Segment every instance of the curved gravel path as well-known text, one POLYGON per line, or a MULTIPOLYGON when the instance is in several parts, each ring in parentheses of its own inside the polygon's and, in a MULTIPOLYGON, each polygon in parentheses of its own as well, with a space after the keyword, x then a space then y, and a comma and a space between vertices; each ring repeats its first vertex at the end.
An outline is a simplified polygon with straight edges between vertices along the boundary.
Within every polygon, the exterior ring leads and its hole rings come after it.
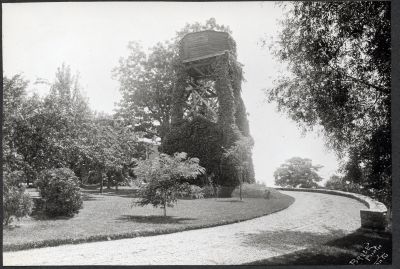
POLYGON ((210 228, 182 232, 170 234, 102 242, 85 243, 77 245, 67 245, 3 253, 3 265, 151 265, 189 265, 206 264, 210 265, 219 264, 240 264, 284 254, 310 247, 317 244, 321 244, 349 233, 360 227, 360 209, 366 208, 362 203, 346 197, 317 193, 281 191, 293 197, 297 200, 287 209, 270 215, 239 223, 210 228))

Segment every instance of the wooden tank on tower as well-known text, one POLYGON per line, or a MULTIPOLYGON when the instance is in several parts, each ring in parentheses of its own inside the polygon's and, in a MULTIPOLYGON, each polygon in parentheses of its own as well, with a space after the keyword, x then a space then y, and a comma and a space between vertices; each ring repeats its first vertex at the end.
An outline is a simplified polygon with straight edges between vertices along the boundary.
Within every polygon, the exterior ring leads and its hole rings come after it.
POLYGON ((205 76, 209 71, 207 68, 215 57, 222 55, 226 53, 230 53, 236 57, 236 45, 234 40, 228 33, 211 30, 204 30, 206 31, 195 32, 186 34, 182 39, 180 45, 180 57, 183 64, 185 64, 190 75, 194 77, 205 76))

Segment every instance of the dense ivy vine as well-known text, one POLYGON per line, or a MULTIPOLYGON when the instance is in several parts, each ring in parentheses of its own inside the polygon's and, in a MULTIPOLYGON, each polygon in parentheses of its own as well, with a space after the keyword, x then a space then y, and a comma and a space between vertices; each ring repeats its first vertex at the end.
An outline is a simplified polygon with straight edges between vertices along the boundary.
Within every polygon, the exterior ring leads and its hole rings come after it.
MULTIPOLYGON (((170 154, 183 151, 188 153, 191 157, 198 157, 200 160, 200 165, 207 169, 207 174, 214 176, 214 182, 221 186, 229 186, 234 187, 239 184, 239 179, 235 167, 228 159, 224 159, 223 154, 226 150, 233 146, 234 143, 244 137, 250 137, 249 128, 245 106, 241 96, 241 84, 243 80, 243 74, 241 65, 236 59, 236 43, 230 38, 232 51, 219 56, 211 63, 210 70, 212 70, 209 78, 215 82, 215 88, 219 104, 217 124, 206 118, 199 115, 190 120, 184 118, 184 107, 187 96, 186 93, 187 84, 189 77, 183 65, 177 66, 177 78, 174 93, 174 103, 172 111, 172 126, 170 131, 164 140, 161 149, 163 151, 170 154)), ((248 166, 243 181, 248 182, 254 182, 254 172, 252 159, 247 160, 248 166)))

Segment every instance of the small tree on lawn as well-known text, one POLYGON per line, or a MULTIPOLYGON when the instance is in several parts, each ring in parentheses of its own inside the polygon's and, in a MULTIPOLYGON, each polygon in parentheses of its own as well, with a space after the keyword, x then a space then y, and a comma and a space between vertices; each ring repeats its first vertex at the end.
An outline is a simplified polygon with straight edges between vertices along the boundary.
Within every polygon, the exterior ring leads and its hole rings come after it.
POLYGON ((240 200, 242 200, 242 188, 244 173, 246 173, 249 166, 249 160, 251 160, 251 150, 253 146, 253 139, 246 137, 242 137, 241 139, 235 142, 233 146, 232 146, 224 152, 224 158, 228 159, 234 166, 237 172, 239 183, 239 188, 240 200))
POLYGON ((139 161, 137 166, 134 170, 137 178, 143 183, 138 192, 140 200, 134 202, 134 205, 144 206, 150 204, 154 206, 163 208, 164 216, 166 216, 166 206, 173 207, 173 204, 177 202, 178 197, 182 194, 190 192, 190 185, 185 180, 196 178, 199 175, 205 173, 205 169, 199 165, 199 158, 187 158, 187 154, 183 152, 181 153, 175 153, 173 157, 166 154, 161 154, 156 158, 139 161))

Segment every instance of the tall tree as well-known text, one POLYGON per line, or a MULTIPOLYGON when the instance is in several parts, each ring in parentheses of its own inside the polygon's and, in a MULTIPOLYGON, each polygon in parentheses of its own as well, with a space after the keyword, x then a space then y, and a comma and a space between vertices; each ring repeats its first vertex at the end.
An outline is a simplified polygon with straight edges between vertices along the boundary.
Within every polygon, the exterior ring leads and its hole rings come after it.
POLYGON ((36 172, 45 166, 45 161, 41 156, 46 152, 45 131, 37 125, 40 120, 40 114, 42 110, 42 101, 37 95, 29 96, 25 93, 28 83, 21 75, 15 75, 10 79, 5 76, 3 77, 4 95, 4 109, 3 128, 2 132, 3 136, 3 168, 5 172, 23 171, 25 175, 28 184, 35 178, 36 172))
POLYGON ((347 177, 352 181, 362 184, 370 194, 390 205, 391 193, 391 121, 390 108, 391 104, 390 85, 391 81, 390 70, 391 43, 390 10, 390 2, 295 2, 286 4, 289 10, 283 22, 283 29, 277 41, 272 46, 275 56, 289 66, 290 74, 279 79, 275 87, 267 92, 268 100, 277 102, 279 110, 285 112, 306 130, 312 130, 314 126, 321 125, 328 144, 340 155, 348 157, 348 163, 342 167, 348 175, 355 174, 353 169, 361 169, 363 176, 347 177))
MULTIPOLYGON (((101 187, 100 192, 102 192, 104 179, 111 183, 112 179, 119 179, 115 181, 122 181, 122 179, 127 177, 129 169, 133 169, 132 165, 135 158, 143 157, 144 153, 143 150, 141 151, 140 143, 137 138, 136 134, 127 128, 120 125, 112 116, 104 114, 103 115, 99 114, 93 120, 90 133, 87 134, 84 146, 85 150, 86 162, 90 170, 96 172, 100 181, 101 187)), ((115 182, 117 185, 119 182, 115 182)))
POLYGON ((48 146, 45 157, 55 160, 47 168, 57 168, 66 167, 72 169, 76 174, 80 175, 84 164, 85 148, 84 146, 87 135, 91 130, 91 123, 93 118, 93 114, 89 107, 87 98, 83 96, 82 90, 79 84, 79 79, 78 75, 72 75, 70 67, 64 64, 56 70, 55 79, 50 88, 50 92, 44 99, 40 127, 46 129, 46 134, 45 138, 48 146))
POLYGON ((18 133, 18 128, 17 126, 19 122, 24 120, 25 116, 24 105, 26 98, 26 89, 28 81, 24 80, 21 75, 16 75, 10 78, 3 76, 3 118, 2 135, 3 157, 3 170, 8 172, 23 169, 23 157, 18 153, 18 149, 16 143, 16 137, 18 133))
POLYGON ((168 41, 160 42, 150 49, 147 55, 138 42, 130 42, 128 46, 129 52, 129 56, 125 58, 121 58, 119 64, 113 71, 113 77, 119 81, 122 98, 117 113, 120 118, 124 120, 125 124, 135 126, 135 130, 144 132, 147 137, 151 138, 155 136, 163 139, 168 132, 170 127, 172 100, 172 93, 176 83, 176 73, 178 66, 179 48, 178 43, 184 35, 191 32, 210 29, 231 32, 229 28, 223 25, 218 25, 215 19, 211 18, 203 24, 198 22, 191 24, 186 24, 183 29, 177 32, 175 37, 168 41))

